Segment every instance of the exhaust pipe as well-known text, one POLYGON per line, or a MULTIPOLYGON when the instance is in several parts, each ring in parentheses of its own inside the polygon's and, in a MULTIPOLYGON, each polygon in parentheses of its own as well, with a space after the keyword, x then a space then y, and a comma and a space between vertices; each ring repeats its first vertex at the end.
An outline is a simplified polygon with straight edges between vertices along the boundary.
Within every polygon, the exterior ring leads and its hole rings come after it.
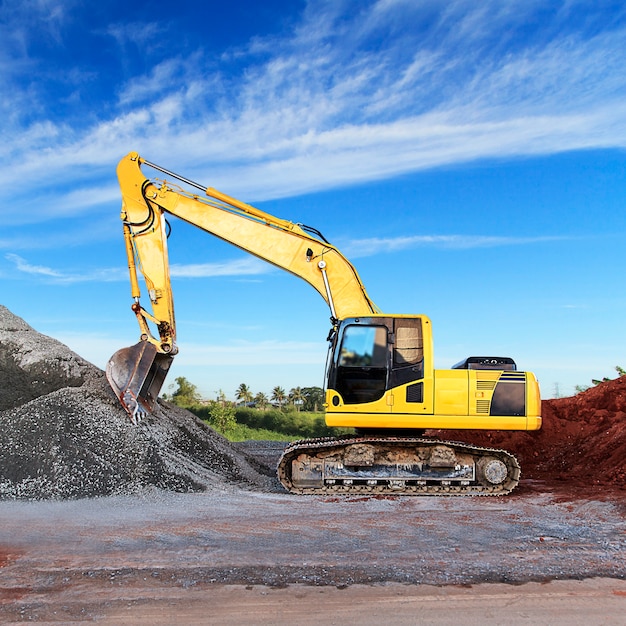
POLYGON ((138 424, 144 415, 152 412, 162 386, 173 360, 173 356, 157 352, 156 346, 147 341, 141 341, 130 347, 121 349, 114 354, 108 362, 106 368, 106 376, 109 383, 124 408, 128 413, 133 424, 138 424))

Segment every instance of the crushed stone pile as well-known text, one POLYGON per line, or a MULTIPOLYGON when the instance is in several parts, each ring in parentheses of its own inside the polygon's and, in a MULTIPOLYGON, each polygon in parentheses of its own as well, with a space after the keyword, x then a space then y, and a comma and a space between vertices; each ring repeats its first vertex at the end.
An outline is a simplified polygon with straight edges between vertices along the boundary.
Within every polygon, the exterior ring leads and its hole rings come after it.
POLYGON ((534 432, 436 431, 444 438, 471 442, 480 445, 502 448, 514 453, 520 462, 523 478, 545 481, 564 481, 574 486, 602 485, 608 487, 626 488, 626 375, 617 379, 604 382, 572 397, 546 400, 542 402, 542 430, 534 432))
POLYGON ((271 487, 273 479, 259 472, 258 464, 189 412, 161 401, 153 415, 146 417, 139 426, 133 426, 108 384, 104 372, 76 354, 63 344, 35 330, 0 304, 0 499, 68 499, 119 494, 137 494, 153 489, 187 492, 234 486, 266 489, 271 487))
POLYGON ((66 387, 78 387, 97 378, 101 374, 97 368, 74 353, 66 346, 54 339, 36 332, 22 319, 14 315, 5 307, 0 304, 0 411, 17 407, 29 401, 66 387))

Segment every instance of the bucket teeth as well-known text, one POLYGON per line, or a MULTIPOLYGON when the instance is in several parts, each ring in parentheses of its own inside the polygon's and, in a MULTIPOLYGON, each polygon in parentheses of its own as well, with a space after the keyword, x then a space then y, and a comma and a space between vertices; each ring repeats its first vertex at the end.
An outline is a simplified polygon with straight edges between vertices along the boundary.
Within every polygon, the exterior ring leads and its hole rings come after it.
POLYGON ((123 394, 123 398, 120 399, 122 404, 129 414, 131 421, 134 425, 138 425, 147 413, 146 409, 143 406, 128 390, 123 394))

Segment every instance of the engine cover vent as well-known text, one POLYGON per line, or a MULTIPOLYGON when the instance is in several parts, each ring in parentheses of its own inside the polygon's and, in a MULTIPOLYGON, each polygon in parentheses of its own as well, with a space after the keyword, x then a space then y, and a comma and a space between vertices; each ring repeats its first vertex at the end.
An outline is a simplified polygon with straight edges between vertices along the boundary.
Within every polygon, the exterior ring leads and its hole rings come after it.
POLYGON ((490 402, 491 401, 482 399, 476 401, 476 412, 479 414, 484 414, 488 415, 490 410, 490 402))

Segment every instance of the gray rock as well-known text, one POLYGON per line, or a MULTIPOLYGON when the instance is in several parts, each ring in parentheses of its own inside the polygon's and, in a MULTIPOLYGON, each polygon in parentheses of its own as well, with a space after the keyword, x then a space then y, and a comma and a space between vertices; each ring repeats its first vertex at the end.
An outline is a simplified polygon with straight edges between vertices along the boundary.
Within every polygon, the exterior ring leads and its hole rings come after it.
POLYGON ((38 397, 65 387, 78 387, 88 380, 102 375, 102 371, 76 354, 59 341, 37 332, 23 320, 12 313, 5 307, 0 304, 0 410, 16 407, 38 397))
POLYGON ((187 492, 232 486, 271 488, 274 480, 257 472, 258 465, 243 452, 186 410, 160 401, 153 414, 146 417, 138 427, 133 425, 110 388, 102 371, 73 352, 65 345, 36 331, 4 307, 0 306, 0 499, 65 499, 136 493, 152 489, 187 492))

